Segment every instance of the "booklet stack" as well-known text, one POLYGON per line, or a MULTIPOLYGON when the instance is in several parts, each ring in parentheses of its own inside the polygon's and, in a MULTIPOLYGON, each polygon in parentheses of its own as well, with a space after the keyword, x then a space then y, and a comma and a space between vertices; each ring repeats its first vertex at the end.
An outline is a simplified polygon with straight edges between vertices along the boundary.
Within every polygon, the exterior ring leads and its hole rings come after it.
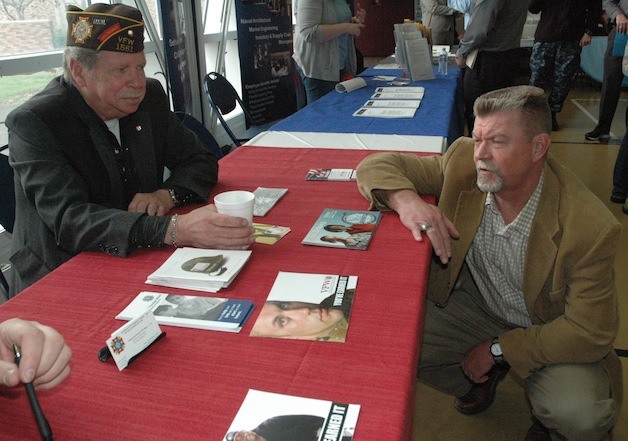
POLYGON ((148 276, 146 283, 156 285, 197 290, 209 292, 217 292, 222 288, 228 287, 250 257, 252 251, 224 250, 211 250, 185 247, 176 249, 170 257, 154 272, 148 276))
POLYGON ((377 226, 381 218, 381 213, 377 211, 364 211, 346 210, 326 208, 319 217, 306 236, 302 241, 303 244, 321 246, 351 249, 366 250, 371 240, 377 226))
POLYGON ((287 395, 267 392, 250 389, 226 434, 222 441, 230 441, 243 439, 285 440, 296 441, 300 440, 335 441, 353 440, 361 405, 340 403, 326 400, 287 395))
POLYGON ((231 332, 239 332, 254 308, 252 301, 220 298, 159 293, 143 291, 123 310, 115 318, 121 320, 132 320, 149 310, 151 310, 157 322, 164 325, 231 332))

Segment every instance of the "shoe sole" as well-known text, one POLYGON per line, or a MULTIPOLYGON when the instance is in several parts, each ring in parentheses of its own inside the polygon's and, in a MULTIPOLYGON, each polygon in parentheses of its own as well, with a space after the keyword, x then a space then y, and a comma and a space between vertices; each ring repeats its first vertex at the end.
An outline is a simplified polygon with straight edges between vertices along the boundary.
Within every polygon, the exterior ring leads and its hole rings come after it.
POLYGON ((610 135, 602 135, 598 137, 589 136, 585 136, 585 140, 592 141, 597 141, 601 143, 608 143, 610 139, 610 135))
POLYGON ((491 392, 489 399, 485 405, 472 411, 469 411, 459 408, 455 399, 454 402, 454 408, 462 414, 467 415, 475 415, 481 413, 485 411, 492 406, 495 399, 497 387, 500 382, 504 379, 508 372, 510 368, 507 368, 500 371, 496 378, 493 386, 491 392))

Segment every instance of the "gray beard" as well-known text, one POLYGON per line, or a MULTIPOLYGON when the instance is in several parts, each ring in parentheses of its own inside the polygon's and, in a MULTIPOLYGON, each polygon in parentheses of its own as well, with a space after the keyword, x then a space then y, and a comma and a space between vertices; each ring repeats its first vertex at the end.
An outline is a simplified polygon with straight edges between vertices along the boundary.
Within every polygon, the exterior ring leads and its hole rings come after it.
POLYGON ((477 185, 479 189, 483 192, 487 193, 488 192, 492 193, 496 193, 503 189, 504 183, 503 179, 499 175, 495 175, 496 179, 492 180, 492 182, 487 182, 487 180, 482 178, 479 175, 477 178, 477 185))

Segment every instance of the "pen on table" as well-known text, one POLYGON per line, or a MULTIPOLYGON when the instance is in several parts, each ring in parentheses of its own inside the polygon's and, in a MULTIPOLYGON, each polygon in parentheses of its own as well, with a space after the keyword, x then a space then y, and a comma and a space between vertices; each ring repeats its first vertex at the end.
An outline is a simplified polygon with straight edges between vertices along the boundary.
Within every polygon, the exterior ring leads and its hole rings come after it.
MULTIPOLYGON (((53 440, 52 432, 48 422, 42 410, 32 382, 24 383, 25 390, 41 436, 43 441, 49 441, 53 440)), ((13 344, 13 348, 15 357, 15 362, 19 367, 21 358, 21 354, 16 344, 13 344)))

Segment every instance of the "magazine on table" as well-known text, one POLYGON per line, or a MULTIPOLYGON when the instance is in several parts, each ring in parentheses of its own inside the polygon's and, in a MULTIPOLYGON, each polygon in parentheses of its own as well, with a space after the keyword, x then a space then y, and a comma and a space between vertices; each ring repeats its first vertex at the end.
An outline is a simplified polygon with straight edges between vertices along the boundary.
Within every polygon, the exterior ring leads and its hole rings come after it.
POLYGON ((356 180, 356 171, 353 169, 341 169, 319 168, 313 168, 308 171, 306 176, 306 180, 315 181, 343 181, 356 180))
POLYGON ((163 325, 233 332, 239 332, 254 308, 252 301, 212 297, 181 295, 142 291, 130 304, 114 318, 121 320, 132 320, 142 314, 147 310, 151 310, 157 322, 163 325))
POLYGON ((352 441, 360 412, 360 404, 349 404, 320 399, 274 393, 250 389, 247 394, 222 441, 233 441, 237 439, 248 439, 283 440, 297 441, 301 440, 334 441, 352 441))
POLYGON ((267 298, 255 322, 250 335, 254 337, 262 337, 311 340, 334 342, 345 342, 358 277, 345 275, 279 272, 267 298))
POLYGON ((366 250, 378 225, 382 214, 378 211, 362 211, 325 208, 310 230, 302 241, 303 244, 321 246, 350 249, 366 250))
POLYGON ((255 194, 254 211, 254 216, 265 216, 276 203, 285 195, 288 190, 287 188, 272 188, 258 187, 253 193, 255 194))
POLYGON ((154 272, 148 276, 146 283, 156 285, 198 290, 209 292, 217 292, 222 288, 228 287, 251 256, 251 250, 215 250, 184 247, 177 248, 169 258, 154 272))

